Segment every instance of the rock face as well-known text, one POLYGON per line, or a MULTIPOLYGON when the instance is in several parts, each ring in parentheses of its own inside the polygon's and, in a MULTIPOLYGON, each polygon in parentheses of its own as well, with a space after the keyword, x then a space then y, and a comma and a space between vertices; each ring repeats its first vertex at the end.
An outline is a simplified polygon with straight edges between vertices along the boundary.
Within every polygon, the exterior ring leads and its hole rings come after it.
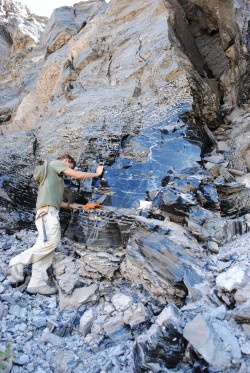
MULTIPOLYGON (((204 64, 203 67, 207 74, 208 82, 213 90, 218 94, 225 104, 236 105, 241 102, 248 99, 248 94, 245 95, 242 90, 243 85, 249 86, 249 76, 246 67, 248 63, 248 58, 246 53, 247 49, 248 25, 245 16, 248 6, 247 2, 243 2, 239 7, 239 2, 235 0, 223 1, 212 1, 208 2, 200 0, 190 0, 186 1, 178 1, 183 9, 189 23, 189 29, 191 34, 194 38, 204 64), (223 90, 223 97, 220 96, 223 90)), ((199 63, 196 58, 194 64, 198 65, 199 63)))
POLYGON ((191 298, 198 299, 202 296, 202 290, 200 293, 199 287, 203 288, 205 295, 205 281, 199 267, 198 261, 196 261, 192 255, 200 250, 196 240, 189 236, 176 225, 169 222, 165 224, 155 220, 151 220, 150 223, 144 218, 137 218, 131 233, 131 237, 128 243, 126 251, 126 257, 121 266, 122 274, 134 283, 141 283, 147 290, 164 303, 179 299, 185 299, 188 292, 191 298))
MULTIPOLYGON (((249 292, 247 268, 227 268, 228 257, 214 262, 214 257, 220 255, 221 246, 248 232, 250 227, 249 89, 249 2, 233 0, 109 0, 92 0, 56 9, 49 20, 32 14, 18 2, 1 0, 0 5, 0 152, 1 158, 0 181, 0 230, 10 235, 19 234, 22 228, 32 228, 37 187, 32 177, 34 166, 46 158, 50 160, 67 152, 77 159, 77 166, 85 171, 92 171, 100 161, 105 164, 105 173, 97 179, 78 182, 66 179, 65 200, 82 203, 99 200, 104 207, 97 211, 61 211, 62 228, 64 236, 63 251, 59 248, 53 263, 53 273, 59 289, 59 308, 74 313, 86 349, 100 353, 100 362, 106 357, 100 352, 124 339, 130 353, 117 352, 127 363, 107 363, 103 371, 116 372, 134 365, 134 371, 149 370, 160 372, 177 367, 186 372, 186 359, 198 372, 210 365, 212 370, 239 369, 246 371, 241 353, 249 354, 248 344, 240 345, 233 337, 228 320, 244 324, 244 331, 249 332, 249 292), (235 273, 242 276, 242 281, 234 281, 235 273), (214 267, 217 275, 210 275, 214 267)), ((70 371, 80 372, 89 368, 72 353, 64 352, 70 371)), ((53 328, 48 328, 41 341, 58 346, 63 344, 62 339, 52 338, 53 328)), ((13 245, 3 241, 2 249, 7 256, 16 252, 18 244, 13 237, 13 245)), ((63 371, 59 355, 49 359, 51 368, 63 371)), ((40 313, 34 321, 35 325, 47 325, 46 317, 40 313)), ((91 369, 98 372, 99 367, 91 363, 91 369)), ((5 293, 5 276, 0 293, 5 293)), ((2 299, 11 304, 9 295, 2 299)), ((25 364, 28 355, 20 358, 25 364)))

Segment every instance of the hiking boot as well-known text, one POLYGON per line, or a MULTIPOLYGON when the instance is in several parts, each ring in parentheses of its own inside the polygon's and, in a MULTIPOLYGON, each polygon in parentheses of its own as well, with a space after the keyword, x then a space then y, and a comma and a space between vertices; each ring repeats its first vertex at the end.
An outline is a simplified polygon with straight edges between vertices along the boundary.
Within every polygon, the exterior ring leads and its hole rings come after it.
POLYGON ((28 286, 26 290, 27 290, 28 293, 33 294, 38 294, 36 293, 43 295, 52 295, 57 293, 57 288, 55 287, 51 287, 47 285, 43 285, 43 286, 34 287, 30 287, 28 286))
POLYGON ((13 284, 24 281, 24 266, 21 264, 16 264, 12 266, 11 266, 9 270, 10 277, 9 278, 10 283, 13 284))

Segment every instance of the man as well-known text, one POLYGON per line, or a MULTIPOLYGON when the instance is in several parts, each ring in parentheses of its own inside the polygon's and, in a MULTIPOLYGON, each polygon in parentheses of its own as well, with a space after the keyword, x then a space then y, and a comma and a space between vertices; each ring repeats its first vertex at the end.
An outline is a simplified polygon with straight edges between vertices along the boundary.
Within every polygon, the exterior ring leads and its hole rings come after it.
POLYGON ((78 179, 87 179, 96 177, 101 175, 103 171, 103 166, 98 166, 95 173, 78 171, 74 170, 76 162, 70 155, 66 154, 49 163, 47 170, 46 177, 43 183, 39 188, 36 206, 36 219, 35 223, 39 234, 36 242, 34 246, 28 249, 11 259, 10 264, 10 279, 11 283, 16 283, 24 280, 24 266, 32 263, 32 274, 27 289, 28 293, 37 294, 50 295, 57 292, 57 288, 48 286, 48 279, 47 270, 51 265, 54 251, 60 242, 61 236, 59 217, 59 211, 60 207, 67 208, 76 209, 82 206, 74 203, 70 204, 62 201, 63 199, 64 185, 63 174, 78 179), (44 233, 46 236, 44 240, 44 233))

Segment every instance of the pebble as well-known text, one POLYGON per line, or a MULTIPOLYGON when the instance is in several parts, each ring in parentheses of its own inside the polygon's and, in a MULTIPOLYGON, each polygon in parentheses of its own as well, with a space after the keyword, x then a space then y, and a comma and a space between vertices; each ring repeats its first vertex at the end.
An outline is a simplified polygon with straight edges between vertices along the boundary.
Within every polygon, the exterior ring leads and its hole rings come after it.
POLYGON ((21 331, 22 332, 26 330, 27 326, 27 325, 23 323, 21 324, 20 324, 18 328, 20 332, 21 331))
POLYGON ((8 250, 11 249, 12 245, 11 243, 6 243, 2 245, 2 249, 4 250, 8 250))
POLYGON ((74 359, 69 359, 71 360, 67 361, 67 365, 71 368, 73 369, 74 368, 78 365, 78 361, 74 359))
POLYGON ((212 318, 216 318, 222 320, 226 317, 227 310, 225 306, 226 305, 220 305, 222 306, 218 307, 211 312, 210 315, 212 318))
POLYGON ((23 365, 28 363, 29 361, 29 356, 25 354, 24 354, 22 355, 21 355, 17 358, 14 359, 13 362, 18 365, 23 365))
POLYGON ((43 317, 36 316, 35 318, 34 316, 33 322, 32 322, 35 327, 38 328, 42 328, 46 326, 47 324, 47 322, 45 318, 43 317))
POLYGON ((245 355, 250 355, 250 343, 248 342, 246 343, 245 344, 241 346, 241 349, 242 353, 247 354, 245 355))
POLYGON ((64 339, 52 333, 47 332, 42 335, 41 340, 41 341, 45 342, 44 341, 48 342, 54 346, 60 346, 64 345, 65 342, 64 339))
POLYGON ((46 361, 50 363, 51 359, 53 354, 51 350, 49 350, 46 352, 46 356, 44 357, 46 357, 46 361))
POLYGON ((35 371, 35 367, 33 363, 29 363, 31 364, 28 364, 26 368, 27 368, 28 371, 32 373, 33 372, 35 371))
POLYGON ((28 342, 24 344, 23 347, 23 352, 29 355, 30 355, 30 354, 32 351, 32 347, 31 343, 28 342))

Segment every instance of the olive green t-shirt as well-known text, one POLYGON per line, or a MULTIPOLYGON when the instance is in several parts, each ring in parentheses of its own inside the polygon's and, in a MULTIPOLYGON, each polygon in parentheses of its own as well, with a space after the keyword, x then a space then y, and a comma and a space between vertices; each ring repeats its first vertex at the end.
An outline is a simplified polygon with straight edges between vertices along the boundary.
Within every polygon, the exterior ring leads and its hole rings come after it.
POLYGON ((38 196, 37 198, 36 209, 39 209, 40 207, 48 205, 53 206, 59 210, 63 199, 64 187, 64 182, 63 177, 61 173, 69 167, 59 160, 54 161, 50 162, 47 168, 47 174, 43 185, 39 187, 38 196))

